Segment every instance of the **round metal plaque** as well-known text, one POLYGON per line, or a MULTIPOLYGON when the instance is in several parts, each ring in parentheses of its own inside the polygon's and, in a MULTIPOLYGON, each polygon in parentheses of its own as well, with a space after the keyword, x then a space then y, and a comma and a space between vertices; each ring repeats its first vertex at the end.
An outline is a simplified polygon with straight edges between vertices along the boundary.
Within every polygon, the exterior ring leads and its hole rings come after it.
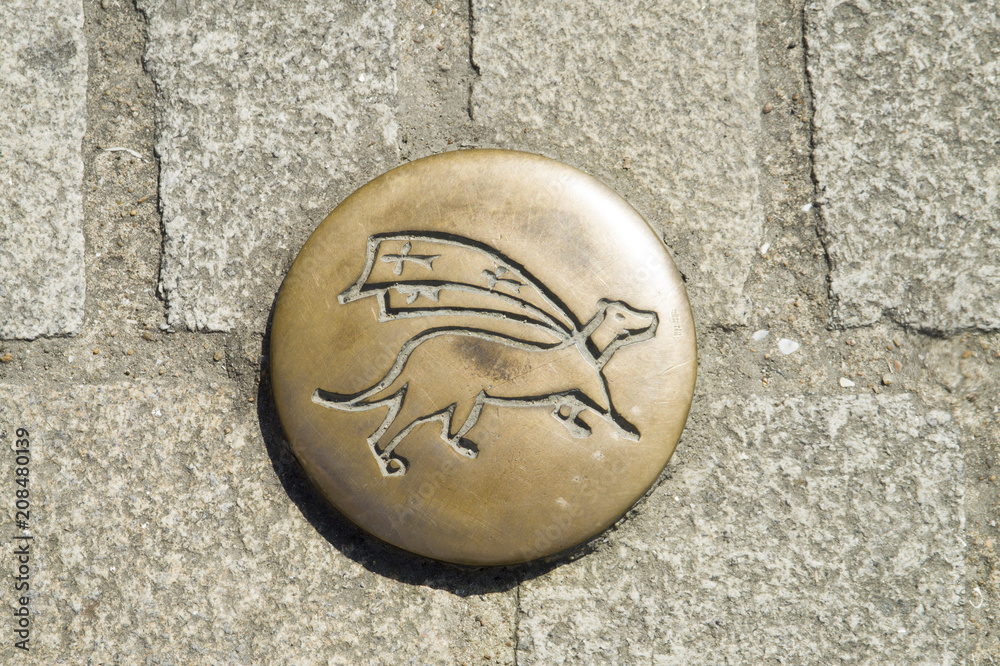
POLYGON ((338 206, 309 238, 283 283, 274 314, 271 348, 272 382, 278 412, 292 449, 318 490, 349 519, 378 538, 426 557, 469 565, 512 564, 554 554, 585 541, 613 524, 654 482, 675 448, 690 407, 696 372, 696 344, 691 312, 681 277, 659 237, 624 200, 592 177, 559 162, 518 151, 478 150, 440 154, 398 167, 359 189, 338 206))

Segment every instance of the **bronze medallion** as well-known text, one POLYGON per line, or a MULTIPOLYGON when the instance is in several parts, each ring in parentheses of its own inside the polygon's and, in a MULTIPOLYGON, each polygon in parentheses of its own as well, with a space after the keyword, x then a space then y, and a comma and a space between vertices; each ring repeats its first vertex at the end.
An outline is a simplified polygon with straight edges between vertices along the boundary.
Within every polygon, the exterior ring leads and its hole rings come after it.
POLYGON ((691 312, 680 275, 658 235, 629 204, 594 178, 559 162, 531 154, 499 150, 469 150, 431 156, 394 169, 354 192, 325 219, 303 247, 281 287, 272 326, 271 363, 275 404, 292 449, 318 490, 353 522, 380 539, 430 558, 470 565, 512 564, 554 554, 585 541, 611 525, 652 485, 673 452, 689 411, 696 374, 696 342, 691 312))

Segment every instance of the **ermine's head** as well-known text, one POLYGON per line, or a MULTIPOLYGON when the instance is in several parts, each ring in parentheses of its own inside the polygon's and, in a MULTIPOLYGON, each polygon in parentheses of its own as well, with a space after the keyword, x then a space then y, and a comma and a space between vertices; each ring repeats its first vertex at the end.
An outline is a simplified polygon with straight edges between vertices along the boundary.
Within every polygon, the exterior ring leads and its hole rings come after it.
POLYGON ((650 339, 655 335, 659 319, 655 312, 639 310, 622 301, 602 299, 598 303, 598 310, 592 322, 597 324, 590 336, 590 340, 600 353, 598 364, 601 368, 609 360, 616 350, 622 347, 650 339))
POLYGON ((658 317, 655 312, 638 310, 622 301, 612 301, 601 299, 598 304, 600 308, 604 309, 605 315, 602 327, 614 333, 614 339, 627 339, 632 340, 640 337, 647 339, 654 336, 658 322, 658 317))

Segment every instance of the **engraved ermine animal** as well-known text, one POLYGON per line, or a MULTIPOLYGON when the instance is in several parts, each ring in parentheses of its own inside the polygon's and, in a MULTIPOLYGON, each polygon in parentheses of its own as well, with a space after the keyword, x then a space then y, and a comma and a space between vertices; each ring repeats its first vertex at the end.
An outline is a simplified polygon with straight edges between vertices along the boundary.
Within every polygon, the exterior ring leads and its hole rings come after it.
POLYGON ((388 409, 384 420, 367 441, 385 477, 406 474, 407 462, 392 453, 413 429, 432 420, 441 422, 441 439, 461 455, 475 459, 479 450, 468 436, 486 404, 507 407, 544 407, 576 437, 588 437, 592 431, 580 415, 587 410, 606 420, 623 437, 638 441, 639 430, 616 411, 603 370, 617 349, 654 337, 659 320, 655 312, 639 310, 622 301, 600 300, 595 314, 581 328, 566 339, 550 344, 531 342, 481 328, 453 326, 427 329, 404 344, 391 368, 379 382, 355 394, 345 395, 317 388, 312 401, 325 407, 347 411, 365 411, 382 407, 388 409), (459 364, 457 375, 466 381, 442 382, 442 363, 459 364))

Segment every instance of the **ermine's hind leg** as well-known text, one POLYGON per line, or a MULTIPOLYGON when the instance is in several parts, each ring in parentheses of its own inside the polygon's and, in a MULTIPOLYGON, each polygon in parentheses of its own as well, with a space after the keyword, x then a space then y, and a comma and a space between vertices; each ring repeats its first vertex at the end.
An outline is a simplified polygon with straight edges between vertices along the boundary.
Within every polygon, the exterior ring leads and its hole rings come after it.
POLYGON ((444 423, 441 436, 453 449, 461 455, 475 459, 478 455, 478 449, 473 441, 465 438, 466 434, 475 426, 478 421, 487 398, 485 391, 480 391, 469 409, 465 409, 457 403, 453 404, 448 418, 444 423), (463 423, 456 432, 452 430, 456 422, 463 423))
MULTIPOLYGON (((406 383, 400 389, 387 398, 374 403, 349 403, 345 405, 336 405, 336 409, 343 409, 349 411, 366 411, 376 406, 389 407, 382 421, 372 434, 368 435, 368 447, 371 451, 381 471, 383 476, 401 476, 406 474, 406 461, 402 459, 392 455, 392 449, 388 448, 380 450, 378 445, 379 441, 395 420, 406 397, 406 383)), ((314 402, 324 403, 313 398, 314 402)))
MULTIPOLYGON (((405 473, 406 465, 402 459, 393 455, 395 449, 414 429, 423 424, 433 421, 441 421, 441 439, 450 445, 459 454, 468 458, 476 458, 478 454, 474 444, 458 435, 452 437, 451 432, 456 403, 449 405, 443 409, 421 414, 422 409, 415 400, 413 405, 403 404, 402 409, 396 411, 395 422, 406 424, 393 435, 377 455, 383 463, 383 474, 390 475, 398 475, 405 473), (402 472, 392 469, 387 473, 386 466, 390 461, 402 466, 402 472)), ((373 445, 373 453, 378 450, 376 441, 373 445)))
POLYGON ((386 400, 387 413, 379 427, 367 438, 368 445, 379 466, 383 476, 401 476, 405 474, 408 466, 405 460, 392 455, 393 446, 380 450, 378 445, 381 438, 390 427, 398 416, 407 391, 407 384, 386 400))

